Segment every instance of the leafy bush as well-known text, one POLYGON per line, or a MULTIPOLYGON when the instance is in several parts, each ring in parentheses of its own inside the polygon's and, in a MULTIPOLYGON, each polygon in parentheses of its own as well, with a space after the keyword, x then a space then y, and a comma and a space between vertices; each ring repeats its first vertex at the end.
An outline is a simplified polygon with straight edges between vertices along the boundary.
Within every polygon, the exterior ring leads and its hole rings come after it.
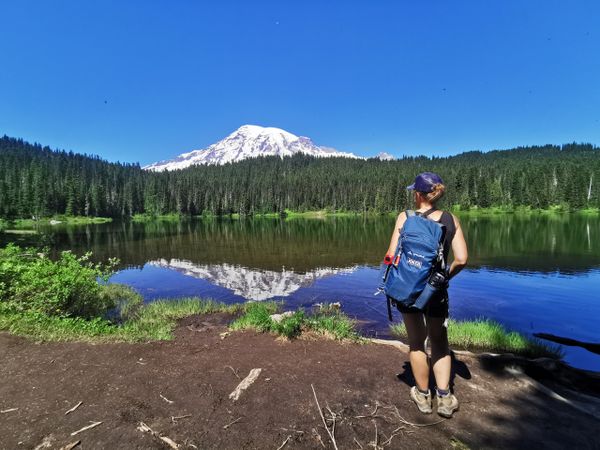
POLYGON ((92 318, 101 315, 122 301, 136 302, 135 294, 125 289, 101 284, 98 280, 106 282, 112 273, 117 261, 112 259, 106 264, 95 263, 90 262, 90 253, 78 257, 68 251, 62 252, 56 261, 51 260, 45 253, 33 248, 24 249, 10 243, 6 248, 0 250, 0 301, 9 303, 16 311, 34 311, 53 316, 75 316, 85 318, 92 318))
POLYGON ((263 332, 269 332, 284 336, 291 339, 297 337, 304 331, 311 331, 332 339, 339 340, 349 339, 358 342, 361 338, 354 328, 354 321, 349 318, 338 309, 330 305, 325 305, 314 314, 308 315, 302 310, 295 311, 292 315, 284 317, 280 322, 273 321, 270 316, 277 311, 277 303, 251 303, 246 306, 245 314, 234 321, 231 325, 231 329, 253 329, 263 332))
POLYGON ((251 328, 261 332, 269 332, 273 330, 274 323, 270 316, 270 315, 275 313, 277 309, 277 304, 269 302, 263 303, 254 302, 247 304, 244 315, 234 321, 231 325, 231 329, 242 329, 251 328))

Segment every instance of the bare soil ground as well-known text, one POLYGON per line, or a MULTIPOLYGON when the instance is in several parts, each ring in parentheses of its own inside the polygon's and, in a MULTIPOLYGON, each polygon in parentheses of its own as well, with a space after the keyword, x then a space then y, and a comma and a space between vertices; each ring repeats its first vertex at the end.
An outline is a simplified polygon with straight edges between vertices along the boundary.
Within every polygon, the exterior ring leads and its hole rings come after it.
POLYGON ((600 448, 597 437, 600 421, 544 394, 502 370, 492 370, 480 358, 460 356, 455 360, 454 390, 462 405, 453 419, 443 420, 436 415, 423 416, 409 400, 410 371, 405 352, 383 345, 340 344, 333 341, 302 339, 289 342, 253 332, 236 332, 221 338, 231 317, 219 314, 193 317, 181 321, 174 341, 137 344, 36 343, 0 332, 0 449, 58 448, 80 441, 77 448, 126 449, 162 449, 170 447, 158 436, 166 436, 181 448, 255 449, 334 448, 315 404, 313 385, 330 430, 335 419, 335 438, 339 449, 407 448, 524 448, 533 449, 600 448), (228 396, 253 367, 263 369, 256 381, 234 402, 228 396), (71 437, 71 433, 93 422, 103 423, 71 437), (137 430, 142 421, 156 434, 137 430), (68 415, 64 413, 81 401, 82 405, 68 415))

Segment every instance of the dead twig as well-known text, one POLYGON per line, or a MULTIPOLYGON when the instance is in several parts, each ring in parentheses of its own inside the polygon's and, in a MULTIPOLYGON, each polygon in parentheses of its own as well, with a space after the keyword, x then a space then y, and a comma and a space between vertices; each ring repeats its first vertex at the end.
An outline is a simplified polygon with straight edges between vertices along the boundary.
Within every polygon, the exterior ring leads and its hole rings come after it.
POLYGON ((232 422, 228 424, 223 426, 224 431, 225 430, 227 429, 234 424, 240 421, 243 417, 240 417, 238 418, 232 422))
POLYGON ((60 448, 59 450, 71 450, 80 444, 82 442, 79 440, 72 443, 66 445, 60 448))
POLYGON ((235 369, 231 366, 224 366, 227 368, 231 369, 231 370, 235 376, 239 379, 241 379, 241 378, 235 369))
POLYGON ((166 402, 173 405, 174 401, 170 400, 161 394, 158 395, 166 402))
POLYGON ((8 408, 10 409, 1 410, 0 413, 1 414, 3 414, 16 411, 20 408, 8 408))
POLYGON ((375 420, 373 419, 372 421, 374 425, 375 429, 375 436, 374 443, 372 444, 375 450, 377 450, 380 448, 378 444, 379 441, 377 424, 375 420))
POLYGON ((286 431, 291 431, 295 433, 302 434, 304 434, 304 431, 297 430, 285 428, 284 427, 280 427, 281 430, 286 431))
POLYGON ((354 439, 354 440, 361 450, 363 449, 363 447, 359 441, 355 438, 354 439))
POLYGON ((405 419, 401 416, 397 407, 398 406, 394 406, 394 407, 396 414, 401 422, 407 425, 417 428, 422 427, 426 427, 436 425, 441 423, 445 421, 447 419, 442 419, 435 422, 424 424, 419 424, 410 422, 405 419))
POLYGON ((178 416, 172 416, 171 419, 172 423, 175 423, 180 419, 192 417, 191 413, 186 415, 178 416))
POLYGON ((373 411, 370 414, 366 415, 355 416, 354 418, 358 419, 367 418, 371 418, 375 417, 380 405, 378 401, 375 402, 375 407, 373 411))
POLYGON ((312 430, 313 434, 317 439, 318 441, 325 450, 326 448, 326 447, 320 435, 314 427, 312 430))
POLYGON ((331 417, 332 425, 332 430, 331 432, 334 437, 335 437, 335 432, 336 420, 338 416, 338 414, 334 413, 329 406, 328 404, 326 407, 331 417))
POLYGON ((284 442, 277 448, 277 450, 281 450, 288 442, 291 438, 291 435, 288 435, 288 436, 284 442))
POLYGON ((316 404, 317 407, 321 418, 335 450, 338 450, 337 444, 335 438, 332 433, 329 429, 326 422, 324 417, 317 397, 316 392, 313 385, 311 383, 311 386, 316 404))
POLYGON ((168 437, 160 435, 159 433, 153 430, 147 425, 143 422, 140 422, 139 427, 138 425, 137 429, 142 432, 146 432, 159 439, 163 442, 167 444, 170 448, 174 449, 178 449, 179 445, 173 441, 173 440, 168 437))
POLYGON ((67 411, 65 413, 65 415, 71 414, 70 413, 75 411, 78 407, 82 405, 82 403, 84 402, 80 401, 73 407, 67 411))
POLYGON ((391 444, 393 438, 398 435, 402 434, 402 430, 404 430, 404 427, 399 427, 393 431, 389 439, 381 443, 381 446, 384 447, 390 444, 391 444))
POLYGON ((104 422, 98 421, 100 422, 91 422, 91 424, 80 429, 76 431, 71 433, 71 436, 74 436, 82 432, 96 427, 103 423, 104 422))

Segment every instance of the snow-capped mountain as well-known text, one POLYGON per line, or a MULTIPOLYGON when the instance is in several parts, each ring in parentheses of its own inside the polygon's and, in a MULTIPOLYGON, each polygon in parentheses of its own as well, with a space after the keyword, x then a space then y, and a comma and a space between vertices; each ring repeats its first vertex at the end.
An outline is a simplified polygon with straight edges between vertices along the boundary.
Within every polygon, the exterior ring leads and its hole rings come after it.
POLYGON ((143 167, 144 169, 157 171, 183 169, 193 165, 204 164, 215 164, 220 165, 260 156, 269 156, 274 155, 282 157, 302 153, 318 157, 339 157, 360 158, 352 153, 341 152, 331 148, 317 146, 308 137, 300 137, 281 129, 272 127, 264 127, 253 125, 244 125, 222 140, 204 149, 184 153, 171 160, 160 161, 143 167))
POLYGON ((267 270, 255 270, 225 263, 216 265, 199 265, 186 260, 172 259, 162 259, 148 262, 149 265, 171 269, 188 276, 205 280, 230 290, 235 294, 254 301, 261 301, 277 297, 284 297, 290 295, 302 287, 310 286, 319 279, 334 275, 352 273, 357 267, 339 268, 319 268, 302 274, 287 270, 279 272, 267 270))
POLYGON ((382 161, 391 161, 396 159, 394 156, 386 152, 381 152, 374 158, 376 158, 382 161))

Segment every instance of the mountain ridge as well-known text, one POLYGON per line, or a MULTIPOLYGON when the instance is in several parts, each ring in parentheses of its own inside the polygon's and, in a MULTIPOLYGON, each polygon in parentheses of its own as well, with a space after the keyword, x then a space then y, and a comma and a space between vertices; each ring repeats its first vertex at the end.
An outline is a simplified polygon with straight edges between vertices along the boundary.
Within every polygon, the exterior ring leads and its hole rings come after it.
POLYGON ((332 148, 317 145, 308 137, 298 136, 279 128, 273 127, 264 127, 256 125, 243 125, 223 139, 205 148, 183 153, 172 159, 160 161, 141 167, 146 170, 158 171, 183 169, 195 165, 221 165, 261 156, 290 156, 297 153, 301 153, 317 157, 342 157, 364 159, 352 153, 344 152, 332 148))

